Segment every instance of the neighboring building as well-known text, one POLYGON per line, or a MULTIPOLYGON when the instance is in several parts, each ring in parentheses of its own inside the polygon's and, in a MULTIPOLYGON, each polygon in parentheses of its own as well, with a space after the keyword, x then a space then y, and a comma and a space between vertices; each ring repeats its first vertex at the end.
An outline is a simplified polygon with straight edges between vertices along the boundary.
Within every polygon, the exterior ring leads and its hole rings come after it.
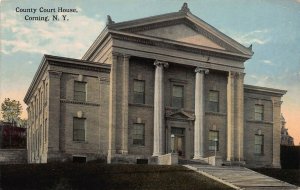
POLYGON ((182 159, 203 159, 214 155, 215 149, 224 162, 237 163, 245 163, 250 166, 261 166, 280 167, 280 126, 281 98, 287 91, 248 85, 244 85, 244 62, 252 57, 253 53, 251 49, 243 46, 192 14, 185 3, 180 11, 126 22, 114 23, 109 16, 106 27, 80 60, 46 55, 43 60, 24 99, 28 107, 29 122, 28 137, 28 160, 32 163, 43 163, 55 160, 77 159, 84 156, 88 160, 104 158, 110 163, 122 160, 131 162, 139 158, 147 159, 171 152, 171 134, 174 135, 175 150, 182 159))
POLYGON ((14 122, 15 123, 0 121, 0 149, 25 149, 26 147, 26 130, 25 126, 19 125, 18 124, 14 122))
POLYGON ((286 128, 285 127, 286 122, 285 119, 281 113, 281 145, 292 146, 294 146, 294 141, 293 137, 291 137, 288 133, 288 129, 286 128))

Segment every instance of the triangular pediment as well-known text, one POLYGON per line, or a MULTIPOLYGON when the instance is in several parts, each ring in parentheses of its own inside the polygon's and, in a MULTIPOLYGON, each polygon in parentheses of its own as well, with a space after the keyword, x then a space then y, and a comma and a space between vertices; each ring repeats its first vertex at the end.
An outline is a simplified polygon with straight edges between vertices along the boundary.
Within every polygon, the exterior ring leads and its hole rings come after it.
POLYGON ((177 12, 140 19, 124 22, 119 23, 115 23, 108 25, 109 29, 120 31, 163 39, 170 40, 178 42, 183 42, 183 44, 189 44, 196 45, 200 47, 204 47, 211 48, 219 50, 242 54, 251 56, 253 53, 250 47, 248 48, 240 44, 236 41, 205 22, 191 13, 189 12, 182 12, 177 12))
POLYGON ((169 111, 166 115, 167 119, 168 118, 183 120, 194 120, 194 116, 182 110, 178 110, 180 111, 170 112, 169 111))
POLYGON ((253 54, 252 47, 246 47, 242 45, 191 13, 185 3, 183 7, 180 11, 154 16, 128 21, 116 23, 109 16, 107 22, 107 27, 102 32, 97 39, 84 56, 83 59, 88 59, 95 51, 100 43, 110 35, 114 35, 114 37, 122 40, 133 41, 136 43, 152 44, 150 45, 169 47, 180 49, 187 48, 191 48, 187 51, 200 52, 198 51, 216 52, 220 55, 226 55, 235 56, 240 60, 248 60, 253 54))
POLYGON ((212 48, 225 50, 225 48, 212 41, 212 40, 196 31, 184 24, 178 24, 174 25, 163 27, 136 32, 139 34, 141 34, 154 37, 163 38, 180 42, 182 42, 196 45, 208 47, 212 48))

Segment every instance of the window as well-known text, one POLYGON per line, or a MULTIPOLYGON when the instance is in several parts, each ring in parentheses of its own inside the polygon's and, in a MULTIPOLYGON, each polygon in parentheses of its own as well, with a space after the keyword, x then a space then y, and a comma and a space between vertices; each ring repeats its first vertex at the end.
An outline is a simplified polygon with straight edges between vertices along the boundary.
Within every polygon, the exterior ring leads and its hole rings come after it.
POLYGON ((40 104, 42 110, 43 107, 44 97, 43 92, 42 90, 41 95, 41 99, 40 104))
POLYGON ((47 104, 48 94, 48 83, 46 83, 45 88, 45 99, 44 97, 45 104, 47 104))
POLYGON ((74 84, 74 100, 84 102, 86 101, 86 83, 84 82, 75 81, 74 84))
POLYGON ((77 117, 73 118, 73 141, 85 141, 85 118, 75 118, 77 117))
POLYGON ((255 105, 255 120, 262 121, 263 119, 264 106, 262 105, 255 105))
POLYGON ((134 80, 134 103, 143 104, 145 104, 145 81, 141 80, 134 80))
POLYGON ((172 92, 172 107, 181 108, 183 107, 183 86, 177 85, 173 85, 172 92))
POLYGON ((254 152, 256 154, 263 154, 264 140, 264 136, 262 135, 255 135, 255 139, 254 152))
POLYGON ((211 130, 209 132, 209 150, 215 150, 215 147, 218 152, 219 148, 219 131, 215 131, 211 130))
POLYGON ((208 106, 208 110, 214 112, 219 112, 219 91, 209 91, 209 99, 208 106))
POLYGON ((145 145, 145 131, 144 124, 134 124, 133 127, 133 144, 136 145, 145 145))
POLYGON ((44 130, 45 128, 45 137, 44 138, 46 144, 48 137, 47 130, 48 132, 47 123, 47 119, 45 119, 44 127, 45 125, 44 130))

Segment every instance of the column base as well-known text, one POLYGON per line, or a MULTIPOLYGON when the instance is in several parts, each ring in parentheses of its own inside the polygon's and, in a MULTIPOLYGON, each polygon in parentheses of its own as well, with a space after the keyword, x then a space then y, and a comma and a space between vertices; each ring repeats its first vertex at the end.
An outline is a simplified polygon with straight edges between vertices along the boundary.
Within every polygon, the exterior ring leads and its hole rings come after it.
POLYGON ((161 156, 163 154, 161 153, 153 153, 152 157, 153 156, 154 157, 161 156))
POLYGON ((193 158, 193 160, 204 160, 204 157, 203 157, 199 155, 195 155, 193 158))

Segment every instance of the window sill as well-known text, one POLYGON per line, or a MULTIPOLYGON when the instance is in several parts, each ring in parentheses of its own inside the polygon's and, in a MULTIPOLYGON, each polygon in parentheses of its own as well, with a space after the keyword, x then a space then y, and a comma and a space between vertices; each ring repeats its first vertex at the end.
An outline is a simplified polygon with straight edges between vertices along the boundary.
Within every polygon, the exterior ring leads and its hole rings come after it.
POLYGON ((143 104, 133 103, 129 103, 129 106, 144 107, 154 108, 153 107, 155 106, 148 104, 143 104))
POLYGON ((96 106, 100 106, 100 104, 88 102, 82 102, 74 100, 71 100, 61 99, 60 102, 65 103, 78 104, 85 105, 96 106))
POLYGON ((254 156, 260 156, 261 157, 266 155, 262 154, 254 153, 254 156))
POLYGON ((132 144, 132 147, 137 148, 145 148, 145 145, 140 145, 132 144))
POLYGON ((80 144, 88 144, 88 142, 86 141, 74 141, 73 139, 73 143, 80 144))
POLYGON ((273 122, 261 120, 246 120, 246 122, 258 123, 263 124, 273 124, 273 122))
POLYGON ((226 116, 227 114, 226 113, 216 112, 215 112, 208 111, 204 113, 207 115, 213 115, 222 116, 226 116))

